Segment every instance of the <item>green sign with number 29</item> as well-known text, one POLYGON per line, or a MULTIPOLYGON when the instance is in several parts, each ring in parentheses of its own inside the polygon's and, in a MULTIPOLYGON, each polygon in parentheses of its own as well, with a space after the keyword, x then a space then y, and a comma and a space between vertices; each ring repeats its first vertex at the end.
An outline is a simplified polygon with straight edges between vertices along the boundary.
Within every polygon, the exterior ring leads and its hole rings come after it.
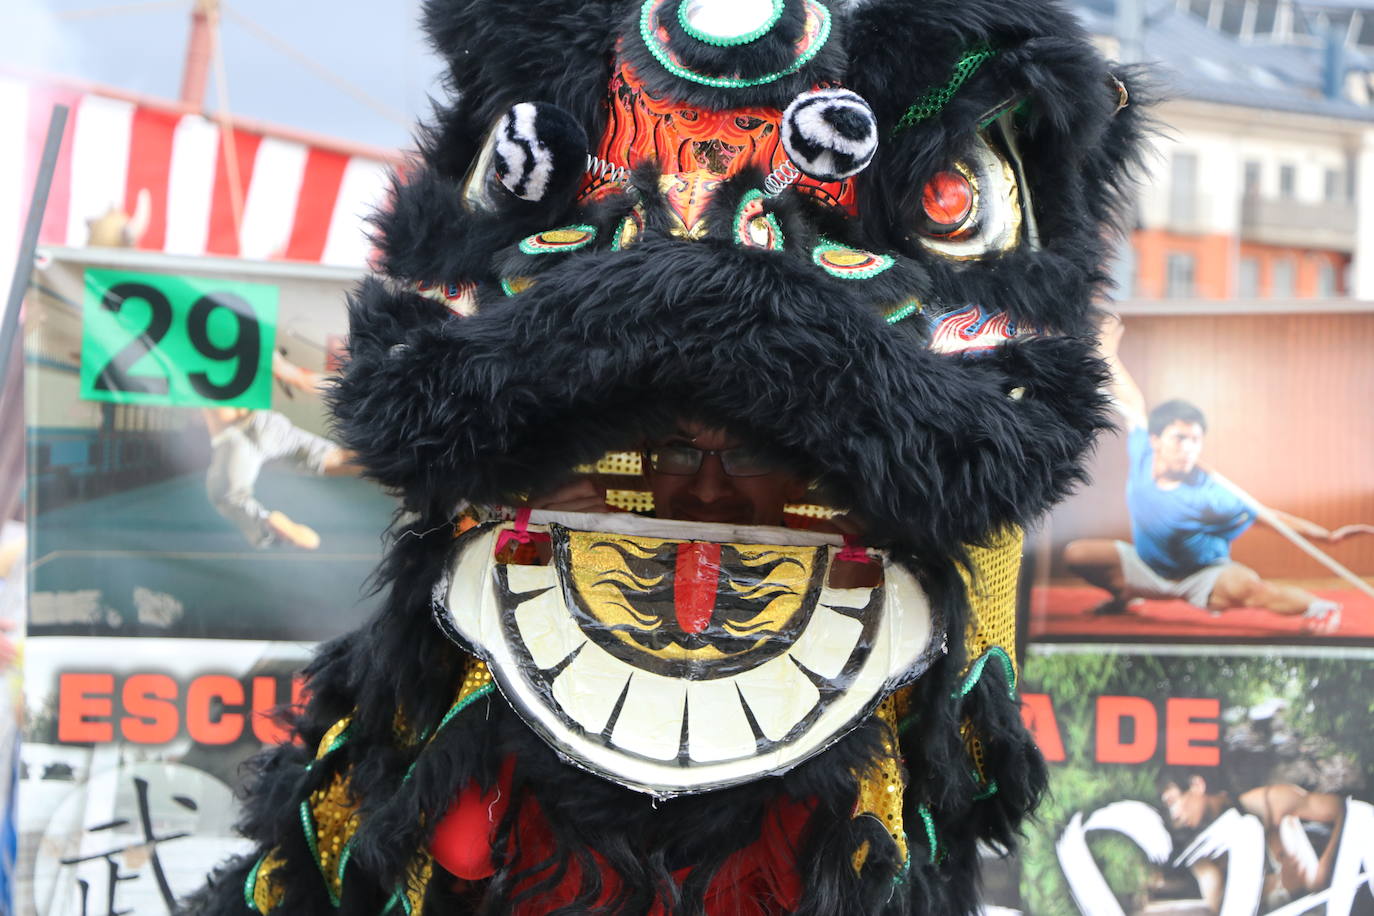
POLYGON ((151 405, 271 408, 272 363, 279 294, 277 286, 220 279, 88 268, 85 274, 81 368, 81 396, 89 400, 151 405))

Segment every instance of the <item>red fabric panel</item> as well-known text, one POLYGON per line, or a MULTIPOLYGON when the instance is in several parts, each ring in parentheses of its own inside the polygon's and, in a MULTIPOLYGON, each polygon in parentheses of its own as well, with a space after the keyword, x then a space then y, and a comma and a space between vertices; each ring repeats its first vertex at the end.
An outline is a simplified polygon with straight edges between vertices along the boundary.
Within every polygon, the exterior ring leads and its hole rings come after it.
POLYGON ((344 155, 313 148, 309 151, 299 197, 295 221, 285 259, 318 262, 322 257, 341 183, 350 158, 344 155))
POLYGON ((165 247, 167 227, 169 178, 174 134, 181 117, 171 113, 140 107, 135 109, 131 127, 130 156, 124 208, 124 212, 133 215, 136 211, 138 193, 142 190, 148 190, 151 205, 149 223, 137 247, 146 250, 160 251, 165 247))
POLYGON ((229 256, 238 256, 240 247, 239 228, 258 149, 262 139, 261 135, 236 130, 229 132, 233 140, 226 146, 222 138, 218 153, 210 216, 210 224, 206 248, 207 254, 229 256), (233 153, 238 173, 239 193, 237 220, 227 155, 233 153))

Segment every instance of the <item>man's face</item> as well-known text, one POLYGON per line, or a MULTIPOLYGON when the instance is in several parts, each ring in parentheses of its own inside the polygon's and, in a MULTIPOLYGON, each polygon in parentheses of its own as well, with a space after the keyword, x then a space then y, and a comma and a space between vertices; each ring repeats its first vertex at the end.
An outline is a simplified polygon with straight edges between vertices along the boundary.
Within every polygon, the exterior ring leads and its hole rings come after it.
POLYGON ((1150 436, 1156 459, 1156 465, 1166 477, 1180 478, 1191 474, 1197 465, 1203 444, 1204 433, 1200 424, 1176 419, 1155 436, 1150 436))
MULTIPOLYGON (((656 517, 710 523, 779 526, 784 522, 784 505, 803 496, 806 484, 787 471, 773 470, 752 476, 733 476, 727 473, 720 454, 704 454, 695 472, 686 474, 660 473, 647 466, 645 472, 652 490, 656 517)), ((725 432, 694 421, 679 421, 677 432, 650 444, 649 449, 688 447, 712 453, 737 448, 743 444, 725 432)))
POLYGON ((1205 781, 1195 775, 1189 781, 1188 789, 1181 788, 1175 783, 1169 782, 1161 792, 1161 800, 1165 806, 1171 823, 1174 828, 1195 828, 1200 825, 1206 810, 1207 795, 1205 781))

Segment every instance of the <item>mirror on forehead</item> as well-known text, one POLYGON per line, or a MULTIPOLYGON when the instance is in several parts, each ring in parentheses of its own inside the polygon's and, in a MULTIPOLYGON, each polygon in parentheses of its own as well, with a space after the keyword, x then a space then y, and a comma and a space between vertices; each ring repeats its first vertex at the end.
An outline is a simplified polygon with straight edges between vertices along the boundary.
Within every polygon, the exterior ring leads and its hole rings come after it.
POLYGON ((685 27, 700 37, 725 41, 741 39, 767 31, 779 18, 783 4, 782 0, 686 0, 682 10, 682 20, 685 27))

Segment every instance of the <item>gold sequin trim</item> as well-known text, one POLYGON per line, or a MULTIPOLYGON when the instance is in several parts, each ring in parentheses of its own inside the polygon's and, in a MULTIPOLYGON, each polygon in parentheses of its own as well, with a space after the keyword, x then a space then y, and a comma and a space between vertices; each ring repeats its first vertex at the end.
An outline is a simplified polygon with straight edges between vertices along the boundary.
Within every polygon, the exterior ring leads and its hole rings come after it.
POLYGON ((360 825, 357 813, 357 802, 353 799, 346 775, 338 774, 328 786, 311 794, 309 803, 315 839, 314 850, 319 868, 334 902, 341 899, 344 867, 348 848, 360 825))
POLYGON ((280 904, 284 896, 284 891, 273 879, 273 874, 284 865, 284 861, 275 849, 265 857, 252 872, 253 884, 251 894, 251 905, 261 914, 269 914, 280 904))
MULTIPOLYGON (((909 855, 902 811, 902 807, 906 784, 906 774, 897 742, 898 701, 896 696, 889 696, 878 705, 875 716, 883 727, 882 750, 859 779, 859 788, 854 817, 872 816, 879 821, 891 836, 897 848, 899 861, 905 862, 909 855)), ((867 840, 854 853, 851 860, 856 873, 861 872, 871 849, 867 840)))

